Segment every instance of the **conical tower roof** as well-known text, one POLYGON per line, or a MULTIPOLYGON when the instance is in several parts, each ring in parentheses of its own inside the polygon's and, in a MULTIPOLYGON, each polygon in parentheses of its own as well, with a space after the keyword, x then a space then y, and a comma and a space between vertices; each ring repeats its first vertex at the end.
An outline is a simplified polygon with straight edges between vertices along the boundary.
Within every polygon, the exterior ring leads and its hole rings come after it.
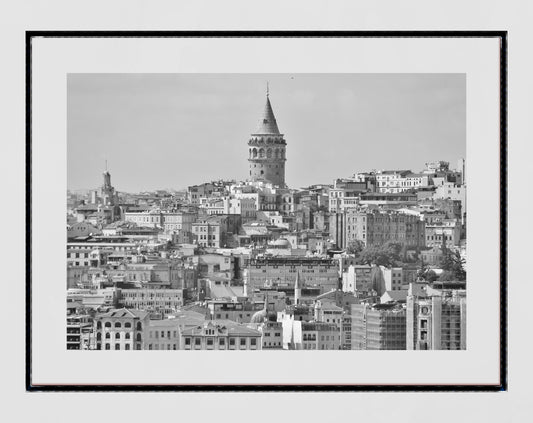
POLYGON ((258 128, 255 134, 265 134, 280 135, 280 134, 274 114, 272 108, 269 98, 269 95, 267 94, 266 102, 262 118, 258 128))

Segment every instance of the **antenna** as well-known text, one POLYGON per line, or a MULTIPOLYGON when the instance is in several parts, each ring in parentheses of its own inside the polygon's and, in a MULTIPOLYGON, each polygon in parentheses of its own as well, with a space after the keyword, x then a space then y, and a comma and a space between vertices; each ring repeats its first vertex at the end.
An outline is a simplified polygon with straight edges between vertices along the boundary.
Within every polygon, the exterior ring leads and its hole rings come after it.
POLYGON ((266 94, 268 98, 269 96, 269 83, 267 80, 267 87, 266 94))
POLYGON ((108 169, 107 158, 106 160, 105 158, 105 170, 107 173, 108 169))

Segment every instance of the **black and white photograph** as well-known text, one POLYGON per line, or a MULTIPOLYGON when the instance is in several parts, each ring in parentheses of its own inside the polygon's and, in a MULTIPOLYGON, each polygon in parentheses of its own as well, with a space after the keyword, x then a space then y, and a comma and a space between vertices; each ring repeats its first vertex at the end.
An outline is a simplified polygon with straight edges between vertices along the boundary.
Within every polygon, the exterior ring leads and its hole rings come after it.
POLYGON ((318 350, 467 350, 467 224, 466 73, 219 74, 69 73, 67 77, 66 309, 66 350, 214 350, 273 350, 299 352, 318 350))
POLYGON ((28 390, 281 391, 500 390, 505 384, 506 367, 504 226, 505 148, 505 39, 503 33, 325 33, 187 33, 48 33, 44 31, 27 34, 28 128, 30 229, 26 302, 26 378, 28 390))

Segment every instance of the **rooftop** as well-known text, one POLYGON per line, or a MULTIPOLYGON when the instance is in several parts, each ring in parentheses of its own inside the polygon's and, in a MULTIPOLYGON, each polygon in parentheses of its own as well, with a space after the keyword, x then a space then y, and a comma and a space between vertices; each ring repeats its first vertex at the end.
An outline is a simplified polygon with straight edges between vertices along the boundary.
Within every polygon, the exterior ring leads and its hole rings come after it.
POLYGON ((266 102, 262 118, 258 127, 254 134, 265 134, 280 135, 280 134, 274 114, 272 108, 269 98, 269 95, 267 94, 266 102))

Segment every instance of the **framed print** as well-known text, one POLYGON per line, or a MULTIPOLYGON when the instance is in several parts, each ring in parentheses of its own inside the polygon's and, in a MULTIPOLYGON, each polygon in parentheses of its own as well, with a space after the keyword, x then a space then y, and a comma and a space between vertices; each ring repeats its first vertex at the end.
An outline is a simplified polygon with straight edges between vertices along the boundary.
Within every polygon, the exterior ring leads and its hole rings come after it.
POLYGON ((27 178, 26 387, 28 391, 137 390, 170 391, 425 391, 499 391, 507 389, 506 325, 507 33, 494 31, 387 32, 355 31, 276 32, 214 31, 67 32, 31 31, 26 33, 27 178))

